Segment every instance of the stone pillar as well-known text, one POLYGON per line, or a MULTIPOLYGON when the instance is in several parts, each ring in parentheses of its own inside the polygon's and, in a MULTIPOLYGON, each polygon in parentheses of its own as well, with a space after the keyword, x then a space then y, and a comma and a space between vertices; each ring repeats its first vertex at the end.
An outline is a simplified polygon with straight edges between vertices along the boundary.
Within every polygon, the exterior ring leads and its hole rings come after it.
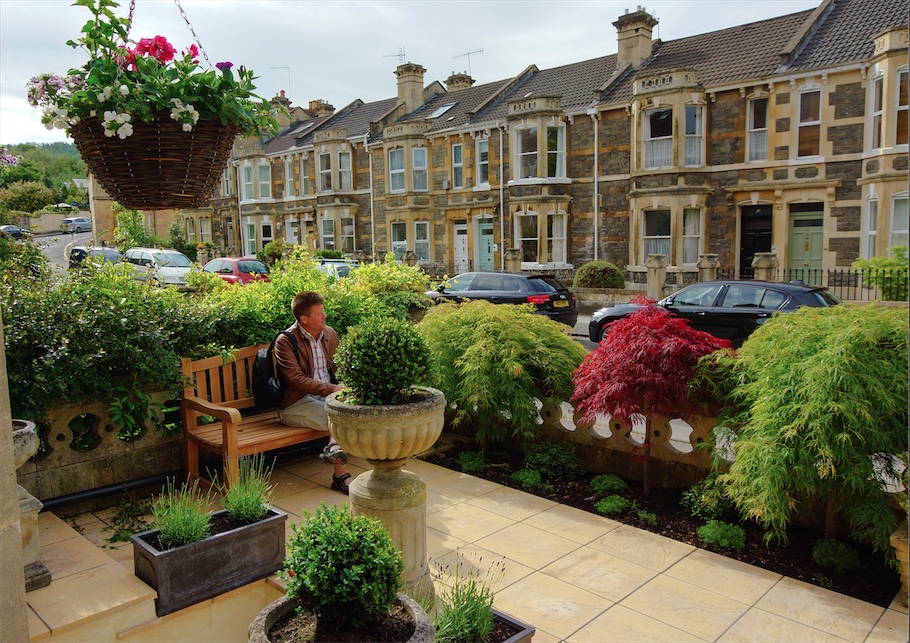
POLYGON ((664 288, 666 280, 666 270, 667 262, 666 255, 660 254, 649 254, 645 265, 648 270, 647 277, 647 296, 656 300, 661 300, 664 295, 664 288))
POLYGON ((521 253, 519 249, 512 248, 505 251, 504 259, 506 272, 515 273, 521 273, 521 253))
POLYGON ((777 270, 779 263, 775 253, 768 253, 756 252, 751 265, 755 271, 754 280, 769 281, 777 281, 777 270))
POLYGON ((718 254, 704 254, 699 256, 696 266, 698 269, 698 282, 712 281, 717 279, 717 273, 719 266, 718 254))
POLYGON ((411 250, 406 250, 403 255, 403 262, 407 265, 413 267, 418 263, 418 258, 415 252, 411 250))
POLYGON ((13 452, 13 436, 2 326, 0 323, 0 566, 4 571, 0 576, 0 624, 0 641, 28 641, 27 607, 25 593, 25 580, 23 570, 22 538, 13 452))

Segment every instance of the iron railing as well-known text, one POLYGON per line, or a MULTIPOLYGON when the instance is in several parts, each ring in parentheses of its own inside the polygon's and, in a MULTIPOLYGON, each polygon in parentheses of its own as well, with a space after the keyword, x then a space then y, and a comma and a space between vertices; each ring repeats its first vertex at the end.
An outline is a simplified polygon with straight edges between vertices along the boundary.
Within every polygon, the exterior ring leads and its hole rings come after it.
MULTIPOLYGON (((786 269, 777 271, 772 281, 783 282, 799 281, 807 285, 826 286, 833 294, 846 301, 871 301, 875 300, 894 301, 908 301, 908 270, 904 268, 880 269, 786 269)), ((750 268, 746 270, 721 269, 717 270, 717 279, 755 279, 755 270, 750 268)))

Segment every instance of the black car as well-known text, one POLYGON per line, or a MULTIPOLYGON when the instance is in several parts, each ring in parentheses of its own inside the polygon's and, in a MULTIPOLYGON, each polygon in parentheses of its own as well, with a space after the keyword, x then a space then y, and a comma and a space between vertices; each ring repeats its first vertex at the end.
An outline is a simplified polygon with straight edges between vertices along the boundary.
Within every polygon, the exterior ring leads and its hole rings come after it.
MULTIPOLYGON (((798 283, 776 283, 747 280, 722 280, 695 284, 684 288, 656 303, 678 316, 688 320, 694 328, 708 332, 721 339, 729 339, 737 349, 748 338, 750 334, 776 312, 791 312, 802 306, 815 307, 827 307, 841 303, 840 299, 823 287, 809 286, 798 283)), ((589 339, 600 342, 612 322, 626 317, 643 306, 636 304, 620 304, 595 311, 589 324, 589 339)))
POLYGON ((7 236, 14 239, 20 240, 24 237, 28 236, 28 232, 17 226, 13 225, 2 225, 0 228, 0 236, 7 236))
POLYGON ((453 277, 437 290, 427 292, 428 296, 439 299, 448 299, 458 301, 466 301, 478 299, 489 301, 495 304, 534 304, 537 308, 537 313, 545 315, 556 321, 572 326, 577 322, 576 296, 554 277, 549 275, 531 275, 491 272, 470 272, 453 277))
POLYGON ((122 255, 116 248, 104 246, 74 246, 69 253, 69 269, 77 268, 89 257, 97 257, 99 261, 105 262, 118 263, 121 259, 122 255))

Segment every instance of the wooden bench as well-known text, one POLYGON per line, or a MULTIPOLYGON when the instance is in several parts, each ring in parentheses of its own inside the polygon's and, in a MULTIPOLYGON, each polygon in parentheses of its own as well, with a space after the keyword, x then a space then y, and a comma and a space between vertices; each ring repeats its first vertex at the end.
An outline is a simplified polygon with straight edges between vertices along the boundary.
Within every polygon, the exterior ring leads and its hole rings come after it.
POLYGON ((200 477, 199 462, 199 449, 221 454, 223 460, 225 480, 229 486, 238 478, 238 457, 263 452, 327 437, 328 432, 302 427, 292 427, 282 424, 277 409, 243 416, 240 410, 256 408, 250 386, 252 368, 258 349, 269 346, 264 344, 242 348, 233 352, 233 360, 226 361, 222 355, 193 361, 187 358, 182 359, 182 371, 186 381, 186 385, 181 396, 181 414, 183 422, 185 447, 185 470, 191 483, 195 481, 208 482, 200 477), (199 425, 199 418, 205 414, 218 420, 213 423, 199 425))

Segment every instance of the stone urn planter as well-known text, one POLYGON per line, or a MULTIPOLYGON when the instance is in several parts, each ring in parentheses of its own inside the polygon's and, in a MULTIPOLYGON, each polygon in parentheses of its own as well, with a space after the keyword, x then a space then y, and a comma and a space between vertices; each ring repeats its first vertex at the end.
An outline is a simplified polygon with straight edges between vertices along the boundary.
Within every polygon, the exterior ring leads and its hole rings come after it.
MULTIPOLYGON (((284 617, 296 611, 300 606, 300 599, 284 596, 274 601, 263 609, 249 627, 248 634, 249 643, 269 643, 268 633, 271 628, 284 617)), ((408 639, 408 643, 432 643, 435 639, 435 630, 427 614, 414 600, 399 592, 396 599, 413 615, 416 625, 414 634, 408 639)))
POLYGON ((896 556, 899 562, 901 579, 900 601, 904 606, 908 606, 908 569, 910 569, 910 560, 908 560, 908 520, 906 517, 899 527, 892 535, 890 541, 895 550, 896 556))
MULTIPOLYGON (((39 558, 39 541, 37 525, 37 517, 43 506, 42 502, 17 483, 24 575, 27 592, 49 585, 51 581, 51 574, 47 567, 39 558)), ((37 452, 39 445, 35 422, 12 418, 14 467, 18 469, 23 465, 37 452)))
POLYGON ((369 515, 380 520, 403 555, 406 567, 403 592, 411 596, 433 596, 434 592, 426 559, 426 484, 415 474, 403 469, 409 457, 430 448, 437 440, 444 426, 445 396, 440 390, 427 387, 419 387, 426 397, 412 403, 388 405, 354 405, 338 400, 339 392, 328 396, 325 402, 330 433, 347 453, 366 459, 374 468, 356 477, 349 490, 352 513, 369 515))
MULTIPOLYGON (((162 551, 156 548, 158 530, 154 529, 132 535, 135 575, 158 592, 158 597, 155 602, 157 615, 162 616, 268 576, 282 568, 286 552, 285 545, 287 513, 272 507, 265 518, 257 522, 212 535, 200 541, 162 551)), ((223 511, 212 512, 213 520, 227 512, 223 511)))

